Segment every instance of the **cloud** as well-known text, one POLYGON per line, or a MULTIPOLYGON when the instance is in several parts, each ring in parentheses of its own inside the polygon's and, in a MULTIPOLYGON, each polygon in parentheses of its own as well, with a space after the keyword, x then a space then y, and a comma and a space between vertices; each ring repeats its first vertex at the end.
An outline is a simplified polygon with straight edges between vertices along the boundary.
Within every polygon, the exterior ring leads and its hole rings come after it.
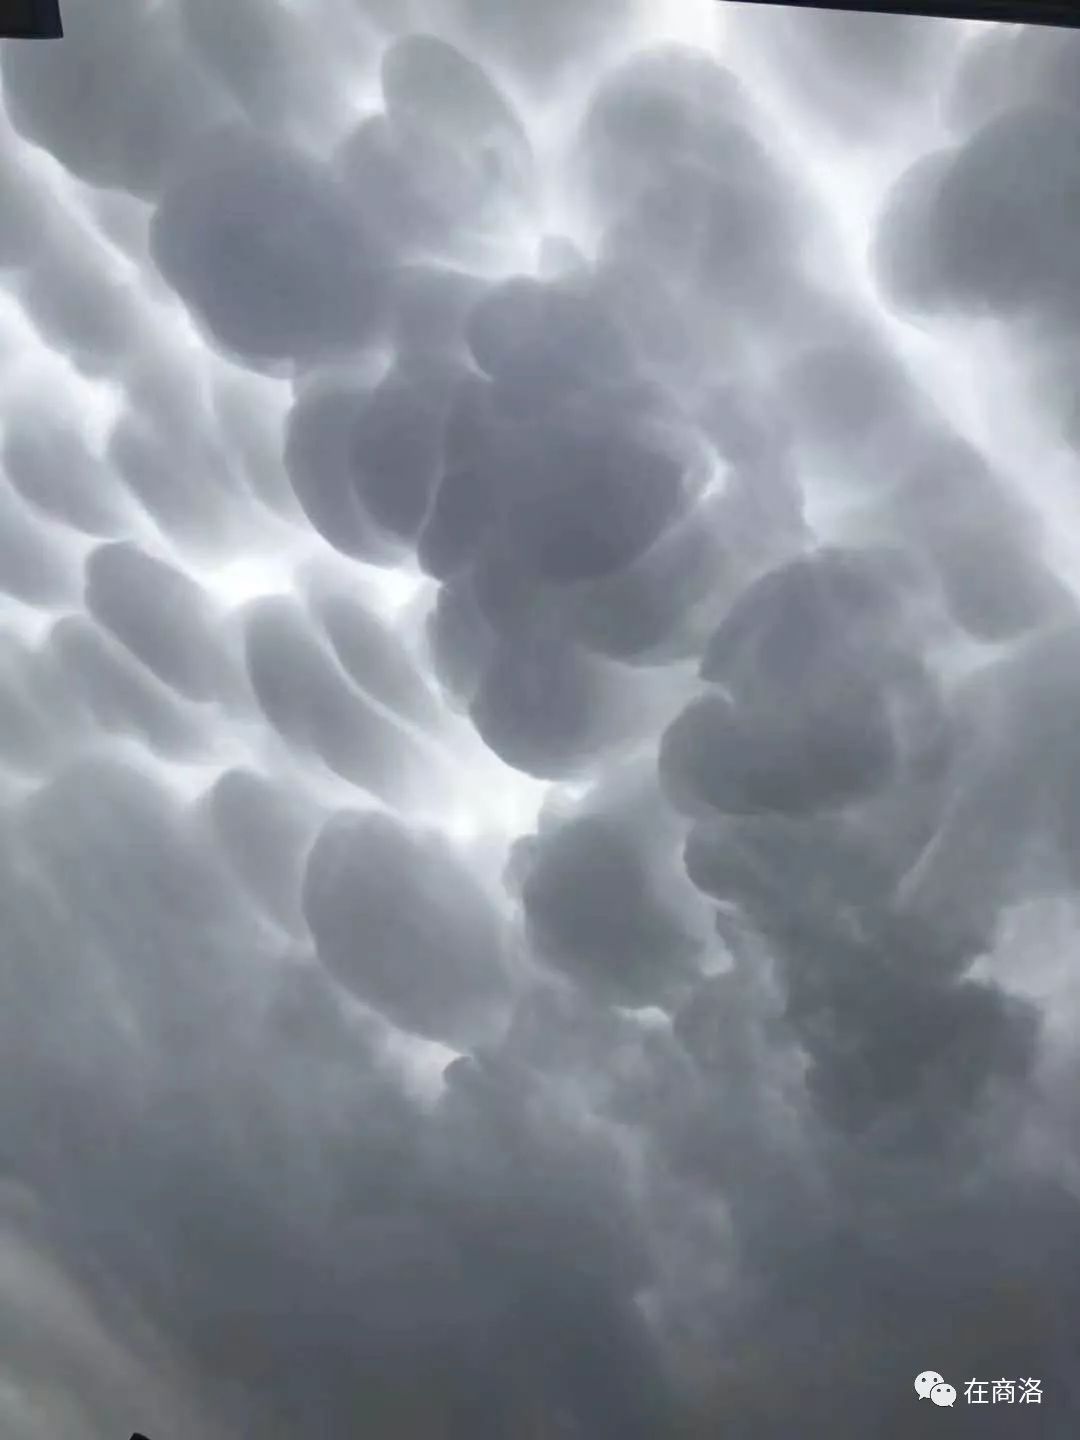
POLYGON ((214 694, 222 659, 215 656, 212 609, 200 588, 181 572, 139 551, 135 546, 122 542, 98 547, 88 558, 86 569, 86 603, 88 611, 130 649, 158 678, 192 700, 206 700, 214 694))
POLYGON ((641 555, 677 511, 681 496, 679 460, 646 434, 635 434, 631 426, 617 428, 621 416, 600 414, 546 429, 535 449, 517 454, 519 491, 510 502, 506 522, 508 541, 518 558, 541 580, 570 582, 604 577, 641 555))
POLYGON ((699 946, 685 930, 676 914, 666 908, 645 862, 630 839, 599 818, 583 817, 537 839, 522 880, 523 899, 529 932, 539 952, 576 977, 587 988, 594 987, 624 1003, 648 1004, 664 998, 672 980, 690 973, 689 965, 699 946))
POLYGON ((2 588, 9 594, 32 605, 47 605, 70 596, 70 588, 62 558, 48 532, 26 507, 18 496, 9 493, 0 498, 0 571, 2 588))
POLYGON ((1072 82, 1077 61, 1078 38, 1066 28, 1044 31, 1039 27, 999 27, 990 28, 972 37, 963 49, 951 96, 950 117, 956 125, 969 129, 1025 101, 1037 100, 1064 109, 1075 109, 1075 90, 1072 82))
POLYGON ((408 731, 383 714, 351 683, 327 645, 322 642, 301 606, 285 597, 257 600, 249 607, 243 624, 247 673, 262 713, 287 744, 309 750, 340 776, 388 801, 414 793, 438 779, 426 777, 421 749, 408 731))
POLYGON ((905 1434, 921 1421, 911 1377, 933 1365, 959 1390, 952 1425, 1002 1432, 1013 1411, 969 1412, 961 1388, 969 1376, 1040 1375, 1050 1429, 1074 1429, 1076 1220, 1074 894, 1079 868, 1075 572, 1071 38, 693 0, 674 8, 610 0, 512 7, 490 0, 310 0, 309 6, 164 0, 139 15, 126 1, 99 15, 83 5, 62 47, 4 51, 0 141, 0 715, 0 1426, 16 1440, 80 1433, 288 1437, 353 1429, 396 1440, 905 1434))
POLYGON ((291 484, 308 520, 336 549, 360 559, 377 561, 385 557, 394 557, 396 547, 375 523, 363 503, 357 471, 354 434, 363 405, 363 395, 357 396, 355 383, 325 381, 302 391, 289 415, 284 455, 291 484))
POLYGON ((507 280, 482 298, 469 316, 467 336, 471 353, 482 370, 496 382, 497 392, 505 407, 515 413, 542 414, 584 390, 612 390, 632 372, 632 359, 616 318, 608 312, 594 288, 575 279, 547 284, 527 275, 507 280))
POLYGON ((555 0, 541 10, 509 14, 494 0, 446 0, 445 9, 448 21, 463 32, 474 45, 481 46, 522 83, 543 94, 582 67, 586 70, 598 54, 603 54, 612 43, 626 38, 635 16, 629 0, 599 0, 586 8, 566 0, 555 0))
POLYGON ((434 359, 459 353, 468 320, 477 301, 487 288, 483 279, 469 272, 433 263, 405 263, 396 269, 393 276, 393 323, 394 349, 400 366, 414 363, 424 368, 434 359))
POLYGON ((499 251, 501 230, 527 216, 533 181, 533 159, 529 142, 512 108, 480 65, 449 43, 434 36, 409 35, 393 42, 383 54, 381 66, 382 111, 363 120, 346 140, 337 157, 337 170, 346 189, 369 209, 371 229, 401 258, 457 257, 476 261, 499 251))
POLYGON ((1067 112, 1031 104, 989 120, 955 156, 937 194, 926 242, 957 303, 989 306, 1006 312, 1071 304, 1072 253, 1065 240, 1077 184, 1071 170, 1076 119, 1067 112))
POLYGON ((134 736, 144 741, 153 753, 176 757, 197 753, 203 727, 173 689, 159 680, 87 616, 67 615, 51 628, 40 664, 51 669, 67 692, 67 702, 78 707, 71 718, 98 726, 105 735, 134 736))
POLYGON ((731 38, 736 58, 766 68, 789 96, 798 101, 815 124, 841 132, 848 145, 867 148, 888 139, 892 130, 912 123, 915 107, 932 107, 937 89, 963 39, 960 25, 917 15, 786 7, 774 11, 741 4, 732 13, 731 38))
POLYGON ((937 572, 945 596, 955 618, 972 636, 991 642, 1009 639, 1043 624, 1064 618, 1073 606, 1067 592, 1044 562, 1039 524, 1023 498, 1010 493, 1002 476, 995 474, 984 455, 954 436, 936 436, 911 459, 894 491, 892 509, 898 527, 927 555, 937 572))
POLYGON ((177 23, 194 60, 222 88, 230 103, 257 127, 302 131, 347 82, 350 70, 368 64, 379 27, 376 18, 334 2, 317 3, 307 22, 284 6, 263 6, 246 0, 226 10, 202 0, 177 0, 177 23), (324 43, 328 33, 336 37, 333 46, 324 43))
POLYGON ((373 814, 340 817, 323 830, 308 860, 304 886, 304 909, 323 960, 354 992, 411 1029, 449 1043, 475 1041, 474 1028, 484 1011, 501 1000, 505 984, 497 923, 481 893, 450 851, 436 840, 416 836, 389 817, 373 814))
POLYGON ((108 481, 107 472, 87 448, 75 428, 39 409, 28 409, 10 419, 5 426, 3 456, 4 474, 23 499, 51 517, 73 529, 95 535, 111 534, 118 521, 118 497, 108 481))
POLYGON ((404 650, 393 628, 347 593, 331 592, 315 599, 314 607, 339 660, 354 682, 373 699, 398 714, 403 720, 423 727, 437 724, 441 717, 438 700, 430 684, 404 650))
POLYGON ((452 384, 390 373, 378 386, 358 416, 350 438, 361 499, 368 513, 384 530, 402 539, 414 539, 423 523, 437 483, 443 448, 443 438, 452 392, 452 384))
POLYGON ((469 712, 482 739, 501 759, 531 774, 548 780, 586 764, 620 726, 613 677, 577 647, 567 646, 560 635, 539 628, 495 643, 487 659, 469 712))
POLYGON ((201 799, 207 824, 212 828, 208 843, 219 847, 241 884, 246 885, 269 917, 302 940, 305 933, 301 907, 301 892, 305 858, 319 825, 320 811, 256 771, 237 768, 226 771, 201 799))
POLYGON ((583 167, 597 202, 624 211, 633 207, 674 164, 699 164, 710 172, 741 158, 738 148, 732 154, 731 141, 747 146, 747 136, 737 123, 746 115, 747 96, 736 75, 702 51, 688 45, 669 44, 641 49, 601 80, 591 96, 582 129, 583 167))
POLYGON ((362 218, 319 166, 274 144, 242 134, 217 141, 201 163, 165 191, 151 227, 153 255, 164 274, 223 347, 259 362, 289 360, 302 364, 359 350, 372 336, 379 321, 383 294, 379 251, 366 239, 362 218))
POLYGON ((67 19, 63 46, 22 48, 19 56, 5 50, 3 69, 6 108, 14 124, 27 137, 49 151, 76 176, 94 185, 127 189, 147 199, 158 191, 163 176, 208 125, 228 116, 219 93, 195 63, 176 28, 173 6, 160 7, 146 14, 128 0, 121 0, 102 22, 77 12, 67 19), (87 86, 83 78, 92 69, 103 83, 87 86))
POLYGON ((909 726, 933 728, 933 683, 905 660, 897 622, 892 625, 888 556, 846 554, 834 549, 799 559, 761 577, 742 593, 704 649, 701 674, 719 688, 696 699, 665 733, 660 752, 661 772, 676 803, 693 811, 701 805, 730 813, 808 814, 863 799, 900 778, 906 751, 917 755, 927 743, 922 735, 904 733, 909 726))

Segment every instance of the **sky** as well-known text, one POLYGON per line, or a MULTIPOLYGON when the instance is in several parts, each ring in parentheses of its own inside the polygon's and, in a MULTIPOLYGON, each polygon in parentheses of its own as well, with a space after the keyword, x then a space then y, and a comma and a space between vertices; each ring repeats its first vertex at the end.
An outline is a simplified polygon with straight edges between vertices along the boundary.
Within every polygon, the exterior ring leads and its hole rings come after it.
POLYGON ((11 1440, 315 1440, 762 1440, 1075 1435, 1080 1418, 1080 903, 1080 33, 690 0, 68 0, 62 43, 4 45, 0 71, 0 1429, 11 1440), (970 1382, 1036 1382, 1042 1400, 971 1403, 970 1382), (913 1387, 930 1370, 957 1392, 951 1407, 913 1387))

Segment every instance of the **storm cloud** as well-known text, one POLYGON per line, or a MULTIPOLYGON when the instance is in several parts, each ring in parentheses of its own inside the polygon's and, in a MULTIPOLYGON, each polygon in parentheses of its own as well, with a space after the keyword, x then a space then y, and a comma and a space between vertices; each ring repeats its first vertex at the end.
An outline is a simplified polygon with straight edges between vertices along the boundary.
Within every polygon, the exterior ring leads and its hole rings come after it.
POLYGON ((311 0, 307 2, 73 5, 65 42, 0 54, 0 1377, 0 1428, 14 1439, 362 1434, 381 1440, 687 1440, 928 1435, 938 1416, 912 1382, 931 1366, 956 1387, 955 1434, 1069 1436, 1080 1417, 1077 888, 1080 883, 1080 486, 1077 44, 1067 32, 738 4, 621 0, 311 0), (965 1384, 1038 1378, 1041 1406, 969 1408, 965 1384))

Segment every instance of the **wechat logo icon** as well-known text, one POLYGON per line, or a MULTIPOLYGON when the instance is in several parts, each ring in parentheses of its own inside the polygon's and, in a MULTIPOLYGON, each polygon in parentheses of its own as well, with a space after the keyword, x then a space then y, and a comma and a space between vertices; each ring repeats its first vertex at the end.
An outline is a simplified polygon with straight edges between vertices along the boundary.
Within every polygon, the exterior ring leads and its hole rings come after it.
POLYGON ((933 1388, 937 1385, 945 1383, 942 1375, 933 1371, 924 1371, 915 1378, 914 1385, 916 1393, 921 1400, 929 1397, 933 1388))
POLYGON ((954 1405, 956 1400, 956 1389, 946 1382, 940 1373, 932 1371, 923 1371, 915 1378, 914 1385, 916 1393, 920 1399, 928 1399, 937 1406, 950 1407, 954 1405))

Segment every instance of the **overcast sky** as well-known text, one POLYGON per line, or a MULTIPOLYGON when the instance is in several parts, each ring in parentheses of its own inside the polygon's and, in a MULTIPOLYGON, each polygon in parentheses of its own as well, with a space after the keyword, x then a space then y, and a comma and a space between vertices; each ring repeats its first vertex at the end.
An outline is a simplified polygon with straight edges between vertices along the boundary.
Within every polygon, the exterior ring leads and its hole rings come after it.
POLYGON ((69 0, 64 42, 3 46, 0 143, 0 1430, 7 1440, 312 1440, 762 1440, 1075 1435, 1080 1421, 1080 904, 1080 37, 1063 32, 666 0, 69 0), (969 1404, 967 1381, 1041 1381, 1042 1404, 969 1404), (929 1369, 959 1392, 949 1417, 912 1387, 929 1369))

